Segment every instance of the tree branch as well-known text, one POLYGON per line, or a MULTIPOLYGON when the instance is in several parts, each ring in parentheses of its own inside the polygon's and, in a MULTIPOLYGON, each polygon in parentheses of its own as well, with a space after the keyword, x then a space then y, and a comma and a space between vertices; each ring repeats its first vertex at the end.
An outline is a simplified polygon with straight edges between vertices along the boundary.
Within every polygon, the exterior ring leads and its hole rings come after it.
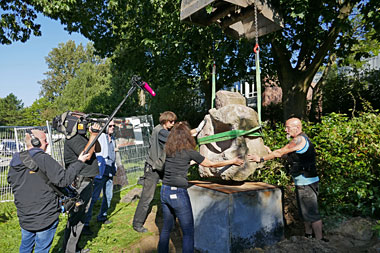
POLYGON ((328 63, 325 68, 320 79, 316 84, 313 89, 313 87, 312 86, 313 91, 313 95, 315 93, 318 93, 320 89, 326 82, 327 77, 330 71, 332 66, 334 63, 336 59, 336 55, 335 53, 331 53, 329 56, 329 60, 328 63))
POLYGON ((333 45, 335 43, 336 39, 341 31, 342 30, 340 25, 342 21, 343 21, 348 18, 348 17, 352 10, 355 4, 350 1, 349 1, 341 7, 339 12, 338 19, 334 22, 329 31, 327 35, 326 39, 317 52, 311 64, 307 69, 305 73, 305 77, 308 78, 313 78, 315 73, 317 72, 323 61, 323 60, 327 53, 333 45))
POLYGON ((272 38, 271 43, 273 50, 273 57, 276 63, 277 63, 278 69, 279 79, 280 83, 282 83, 281 79, 283 79, 285 74, 289 74, 294 71, 290 63, 290 55, 288 51, 285 46, 281 43, 277 43, 274 38, 272 38))

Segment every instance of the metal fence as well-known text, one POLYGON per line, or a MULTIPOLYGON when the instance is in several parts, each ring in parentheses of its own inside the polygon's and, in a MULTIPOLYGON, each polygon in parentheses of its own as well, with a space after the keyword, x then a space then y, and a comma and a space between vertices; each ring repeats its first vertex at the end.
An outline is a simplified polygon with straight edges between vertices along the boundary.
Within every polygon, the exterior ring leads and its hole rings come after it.
POLYGON ((11 192, 11 188, 7 182, 8 168, 9 163, 14 153, 19 152, 26 149, 25 142, 24 143, 25 133, 27 128, 23 127, 0 127, 0 187, 0 201, 6 201, 13 200, 13 196, 11 192))
MULTIPOLYGON (((125 118, 119 118, 115 119, 116 130, 115 128, 116 143, 120 145, 119 150, 122 165, 124 167, 129 186, 137 184, 138 179, 143 173, 144 164, 149 146, 149 138, 153 128, 153 119, 151 115, 144 115, 125 118)), ((7 177, 9 169, 9 164, 14 153, 26 150, 25 139, 26 130, 36 127, 24 127, 14 126, 10 127, 0 126, 0 202, 9 201, 13 201, 13 195, 10 186, 7 181, 7 177)), ((65 136, 62 134, 52 129, 47 121, 47 126, 43 128, 47 134, 49 145, 46 152, 48 153, 64 167, 64 146, 65 136)))

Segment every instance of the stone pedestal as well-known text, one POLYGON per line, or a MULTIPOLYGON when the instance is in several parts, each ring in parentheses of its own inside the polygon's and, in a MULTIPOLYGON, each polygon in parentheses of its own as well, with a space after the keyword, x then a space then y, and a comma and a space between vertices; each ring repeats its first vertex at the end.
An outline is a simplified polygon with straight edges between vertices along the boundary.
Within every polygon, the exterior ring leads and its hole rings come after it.
POLYGON ((188 190, 190 196, 193 212, 195 228, 195 249, 201 252, 241 252, 247 249, 271 245, 283 239, 284 234, 283 230, 284 226, 282 204, 282 194, 280 189, 272 185, 258 182, 238 182, 234 185, 225 185, 203 181, 190 181, 191 186, 188 190))

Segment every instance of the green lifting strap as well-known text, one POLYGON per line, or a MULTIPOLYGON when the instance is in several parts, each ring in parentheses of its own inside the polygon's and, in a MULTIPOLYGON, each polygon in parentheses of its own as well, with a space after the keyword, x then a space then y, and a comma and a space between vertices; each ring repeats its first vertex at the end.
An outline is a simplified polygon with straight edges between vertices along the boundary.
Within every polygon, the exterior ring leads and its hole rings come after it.
POLYGON ((261 125, 250 130, 233 130, 216 134, 214 135, 208 136, 201 138, 198 139, 198 144, 200 145, 214 142, 218 142, 233 139, 242 136, 252 136, 257 137, 261 136, 261 133, 255 132, 261 128, 261 125))

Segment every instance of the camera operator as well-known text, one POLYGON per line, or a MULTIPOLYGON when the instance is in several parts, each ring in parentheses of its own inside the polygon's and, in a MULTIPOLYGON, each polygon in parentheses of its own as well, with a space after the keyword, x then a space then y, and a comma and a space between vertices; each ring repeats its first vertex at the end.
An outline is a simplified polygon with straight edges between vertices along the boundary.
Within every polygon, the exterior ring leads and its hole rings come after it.
MULTIPOLYGON (((101 150, 99 143, 97 141, 88 152, 90 159, 86 162, 84 167, 79 174, 74 182, 74 186, 78 192, 83 203, 77 212, 72 211, 70 212, 65 231, 63 246, 64 251, 68 253, 81 252, 87 252, 90 250, 77 250, 77 244, 84 226, 84 219, 90 205, 93 189, 93 179, 99 172, 98 163, 94 152, 100 152, 101 150)), ((73 136, 66 138, 64 146, 64 159, 66 167, 70 166, 78 157, 92 142, 96 137, 100 129, 99 124, 95 123, 88 129, 90 133, 90 138, 86 138, 86 131, 79 131, 73 136)), ((72 115, 79 119, 83 114, 80 113, 72 115)))
POLYGON ((71 184, 75 177, 81 170, 84 166, 84 161, 89 158, 89 155, 80 154, 76 160, 65 170, 61 165, 45 152, 48 145, 44 131, 36 130, 28 130, 25 139, 27 150, 19 153, 15 153, 10 163, 10 167, 8 175, 8 182, 12 187, 13 194, 21 229, 21 239, 20 252, 32 252, 34 247, 34 252, 49 252, 59 220, 60 209, 58 197, 53 189, 49 184, 50 183, 60 187, 65 187, 71 184))

